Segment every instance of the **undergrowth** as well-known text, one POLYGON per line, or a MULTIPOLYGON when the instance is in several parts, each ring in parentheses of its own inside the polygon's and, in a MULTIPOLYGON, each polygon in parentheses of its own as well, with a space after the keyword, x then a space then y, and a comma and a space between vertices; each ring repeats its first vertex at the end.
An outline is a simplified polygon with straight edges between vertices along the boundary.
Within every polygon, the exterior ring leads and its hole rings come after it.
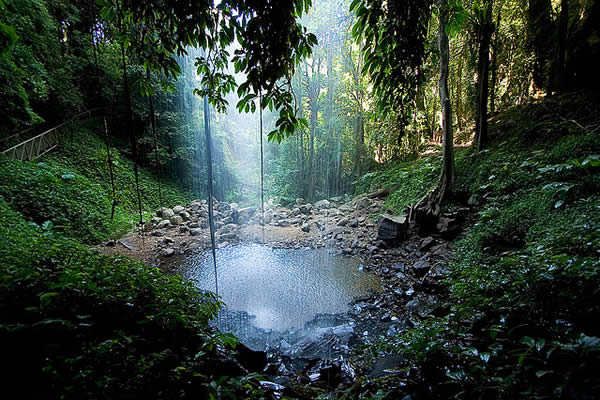
MULTIPOLYGON (((600 367, 600 330, 595 322, 600 318, 600 151, 600 137, 594 129, 600 119, 596 108, 559 98, 515 109, 501 115, 491 123, 494 144, 489 149, 478 153, 471 149, 457 153, 457 178, 454 190, 468 193, 476 211, 475 223, 455 244, 454 260, 445 283, 449 294, 443 315, 431 316, 403 334, 385 338, 373 351, 402 353, 418 370, 406 373, 411 378, 403 381, 420 398, 594 398, 600 389, 597 372, 600 367)), ((396 189, 416 201, 424 192, 413 196, 415 181, 396 189)), ((391 185, 397 185, 397 170, 377 177, 392 179, 391 185)), ((426 171, 412 175, 426 176, 426 171)))
POLYGON ((227 354, 233 354, 237 341, 232 336, 214 332, 208 325, 209 319, 214 318, 220 306, 214 294, 201 291, 179 276, 166 275, 158 269, 126 258, 100 256, 54 231, 50 225, 40 226, 27 222, 0 197, 0 278, 0 345, 4 365, 9 367, 3 373, 6 392, 18 393, 21 398, 103 399, 110 398, 128 399, 147 398, 257 398, 264 393, 260 390, 256 375, 248 375, 231 361, 227 361, 227 354))
MULTIPOLYGON (((113 168, 116 186, 116 205, 114 217, 111 221, 112 193, 105 143, 93 132, 98 129, 98 121, 87 121, 74 127, 71 133, 65 135, 58 150, 32 162, 19 162, 0 155, 0 194, 8 201, 12 208, 20 211, 26 218, 40 225, 48 223, 53 225, 53 229, 85 243, 96 243, 106 239, 119 237, 128 231, 139 218, 137 214, 137 199, 132 162, 121 155, 116 149, 112 149, 113 168)), ((140 167, 140 184, 144 212, 151 212, 159 208, 158 182, 154 176, 144 169, 140 167)), ((162 197, 164 206, 171 206, 188 203, 190 196, 180 190, 175 185, 162 182, 162 197)))

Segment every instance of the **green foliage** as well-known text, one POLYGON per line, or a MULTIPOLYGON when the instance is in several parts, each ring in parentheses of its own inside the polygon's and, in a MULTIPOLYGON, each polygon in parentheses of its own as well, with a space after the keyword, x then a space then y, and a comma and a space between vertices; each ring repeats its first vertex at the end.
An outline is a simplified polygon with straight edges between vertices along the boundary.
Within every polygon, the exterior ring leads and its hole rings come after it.
MULTIPOLYGON (((22 162, 0 157, 0 174, 3 184, 0 188, 0 192, 13 208, 18 210, 28 219, 40 225, 47 221, 52 221, 55 230, 87 243, 96 243, 111 237, 117 237, 131 229, 132 223, 129 216, 133 216, 137 209, 137 200, 135 196, 135 183, 132 163, 121 155, 116 149, 112 149, 113 165, 117 190, 117 206, 114 220, 110 221, 112 198, 112 192, 108 170, 106 148, 104 142, 93 133, 93 128, 98 128, 98 121, 91 121, 82 125, 75 125, 70 135, 65 135, 60 150, 52 153, 34 162, 22 162)), ((158 195, 158 184, 153 176, 144 169, 140 169, 140 183, 146 211, 151 212, 160 207, 158 195)), ((189 197, 172 184, 162 183, 162 194, 165 207, 188 203, 189 197)))
POLYGON ((114 221, 110 221, 111 204, 102 188, 81 174, 73 174, 57 165, 48 163, 22 162, 0 157, 0 178, 4 184, 0 188, 0 193, 10 204, 13 208, 21 211, 26 218, 40 225, 46 221, 51 220, 56 230, 60 231, 89 243, 97 242, 107 238, 112 235, 124 233, 130 227, 124 214, 118 212, 114 221))
POLYGON ((418 86, 423 77, 419 72, 426 56, 426 46, 427 24, 431 14, 431 1, 407 1, 386 3, 380 0, 354 0, 350 6, 350 10, 355 13, 357 18, 352 30, 353 37, 365 40, 365 61, 362 73, 370 75, 374 87, 373 91, 378 98, 378 105, 382 111, 396 110, 402 113, 414 98, 418 86))
POLYGON ((599 391, 600 384, 594 372, 600 352, 600 332, 590 320, 600 315, 598 287, 600 283, 600 184, 598 148, 600 141, 597 134, 581 128, 564 130, 565 135, 557 135, 555 130, 575 124, 553 123, 542 103, 524 112, 524 108, 500 116, 496 134, 503 133, 502 141, 484 152, 464 151, 458 153, 456 190, 468 192, 479 207, 474 224, 455 245, 454 261, 445 283, 449 293, 447 312, 443 317, 429 317, 403 335, 386 340, 381 349, 400 352, 421 367, 424 382, 435 382, 431 393, 442 391, 460 398, 474 398, 492 395, 497 398, 538 397, 560 397, 572 392, 584 396, 599 391), (517 135, 530 124, 532 112, 541 118, 535 125, 536 137, 517 135), (502 131, 504 123, 511 121, 511 132, 502 131))
POLYGON ((416 203, 432 188, 439 176, 439 157, 431 157, 429 158, 424 158, 414 162, 393 162, 386 166, 381 170, 368 173, 364 175, 357 181, 356 190, 356 194, 364 193, 380 189, 391 189, 391 193, 386 200, 385 207, 392 210, 397 214, 403 212, 405 208, 416 203))
MULTIPOLYGON (((94 132, 101 133, 103 128, 102 121, 98 120, 92 120, 75 126, 56 152, 50 153, 40 160, 62 167, 66 171, 71 171, 77 174, 82 175, 101 186, 105 197, 112 201, 112 191, 108 167, 108 157, 105 142, 94 132)), ((133 215, 137 210, 137 196, 135 190, 135 180, 132 161, 127 158, 116 148, 111 148, 111 156, 113 163, 113 171, 117 193, 116 202, 125 212, 133 215)), ((146 169, 140 167, 139 180, 143 209, 148 212, 153 212, 160 207, 157 178, 146 169)), ((179 189, 177 185, 170 181, 161 181, 163 206, 170 207, 187 203, 191 196, 179 189)))
MULTIPOLYGON (((41 227, 28 223, 0 197, 0 260, 0 336, 4 342, 3 360, 13 366, 5 375, 8 390, 18 389, 23 397, 33 397, 42 390, 49 398, 116 398, 145 396, 155 398, 175 398, 186 392, 191 398, 208 396, 210 382, 217 379, 219 360, 215 348, 225 349, 235 345, 229 337, 214 333, 207 322, 215 316, 221 305, 213 293, 201 291, 179 276, 168 276, 158 269, 126 258, 98 256, 83 246, 65 239, 48 224, 41 227), (33 379, 36 385, 25 384, 33 379)), ((243 393, 246 389, 240 388, 235 393, 243 393)), ((244 386, 246 378, 238 378, 244 386)))

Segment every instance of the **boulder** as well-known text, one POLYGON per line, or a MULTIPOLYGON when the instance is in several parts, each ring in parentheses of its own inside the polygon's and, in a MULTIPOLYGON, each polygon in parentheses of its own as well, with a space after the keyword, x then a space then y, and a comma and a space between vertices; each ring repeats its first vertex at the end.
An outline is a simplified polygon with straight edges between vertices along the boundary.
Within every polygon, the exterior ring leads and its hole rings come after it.
POLYGON ((354 219, 350 221, 349 226, 349 227, 356 228, 360 225, 359 224, 358 219, 354 219))
POLYGON ((163 257, 170 257, 174 255, 175 254, 175 250, 171 248, 167 248, 163 250, 162 250, 160 254, 163 257))
POLYGON ((328 200, 324 199, 325 200, 320 200, 315 203, 314 206, 315 207, 319 209, 328 209, 332 207, 331 203, 328 200))
POLYGON ((310 223, 306 222, 307 223, 302 224, 301 229, 303 232, 310 232, 310 223))
POLYGON ((408 232, 408 219, 406 215, 394 216, 383 214, 379 216, 377 224, 377 238, 386 242, 395 243, 406 239, 408 232))
POLYGON ((223 202, 217 204, 216 209, 220 212, 225 212, 231 210, 231 205, 230 207, 229 203, 223 202))
POLYGON ((202 229, 200 228, 193 228, 188 232, 193 236, 198 236, 202 234, 202 229))
POLYGON ((372 203, 372 202, 369 198, 365 197, 364 197, 357 202, 356 209, 365 209, 370 207, 372 203))
POLYGON ((183 220, 184 221, 189 221, 191 219, 191 215, 186 211, 182 211, 179 215, 183 220))
POLYGON ((250 220, 256 213, 257 208, 253 206, 242 208, 241 208, 232 213, 233 218, 233 222, 239 225, 242 225, 247 224, 250 220))
POLYGON ((348 218, 343 218, 341 219, 337 222, 337 226, 344 226, 348 225, 350 221, 349 220, 348 218))
POLYGON ((300 205, 299 209, 302 214, 309 215, 313 207, 312 204, 309 203, 309 204, 300 205))
POLYGON ((169 220, 172 225, 177 226, 183 223, 183 219, 181 216, 177 215, 170 217, 169 220))
POLYGON ((422 250, 425 250, 429 248, 434 244, 435 240, 435 239, 430 236, 425 238, 421 241, 420 248, 418 249, 422 250))
POLYGON ((430 263, 425 260, 420 260, 413 265, 413 269, 415 273, 415 275, 420 277, 425 275, 429 270, 430 268, 430 263))
POLYGON ((161 229, 168 228, 172 225, 171 224, 170 220, 166 219, 163 220, 157 224, 157 229, 161 229))
POLYGON ((172 209, 163 207, 158 210, 156 214, 157 214, 157 216, 162 218, 163 219, 167 219, 175 215, 174 211, 172 209))
POLYGON ((180 214, 180 213, 185 211, 185 208, 183 206, 177 205, 179 206, 176 206, 172 209, 175 215, 176 214, 180 214))

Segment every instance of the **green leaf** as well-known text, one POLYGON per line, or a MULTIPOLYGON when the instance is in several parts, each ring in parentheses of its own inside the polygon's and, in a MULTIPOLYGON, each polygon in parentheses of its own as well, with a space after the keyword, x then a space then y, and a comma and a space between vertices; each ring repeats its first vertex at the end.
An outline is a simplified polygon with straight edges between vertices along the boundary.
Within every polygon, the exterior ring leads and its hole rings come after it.
POLYGON ((49 292, 40 296, 40 303, 42 307, 46 306, 51 302, 52 298, 59 295, 59 293, 57 292, 49 292))

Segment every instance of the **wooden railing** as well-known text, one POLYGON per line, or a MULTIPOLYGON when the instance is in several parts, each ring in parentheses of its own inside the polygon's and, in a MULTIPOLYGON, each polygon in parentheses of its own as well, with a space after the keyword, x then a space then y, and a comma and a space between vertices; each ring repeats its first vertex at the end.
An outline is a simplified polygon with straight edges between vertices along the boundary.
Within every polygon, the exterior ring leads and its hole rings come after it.
MULTIPOLYGON (((88 119, 92 118, 93 113, 106 110, 106 107, 99 107, 94 109, 88 110, 78 114, 69 120, 59 125, 27 139, 1 152, 8 157, 16 160, 27 161, 33 160, 47 153, 55 148, 59 145, 60 129, 80 119, 86 115, 88 119)), ((32 134, 30 133, 38 127, 34 127, 19 133, 0 139, 0 143, 12 141, 17 141, 24 137, 27 133, 32 134)))

